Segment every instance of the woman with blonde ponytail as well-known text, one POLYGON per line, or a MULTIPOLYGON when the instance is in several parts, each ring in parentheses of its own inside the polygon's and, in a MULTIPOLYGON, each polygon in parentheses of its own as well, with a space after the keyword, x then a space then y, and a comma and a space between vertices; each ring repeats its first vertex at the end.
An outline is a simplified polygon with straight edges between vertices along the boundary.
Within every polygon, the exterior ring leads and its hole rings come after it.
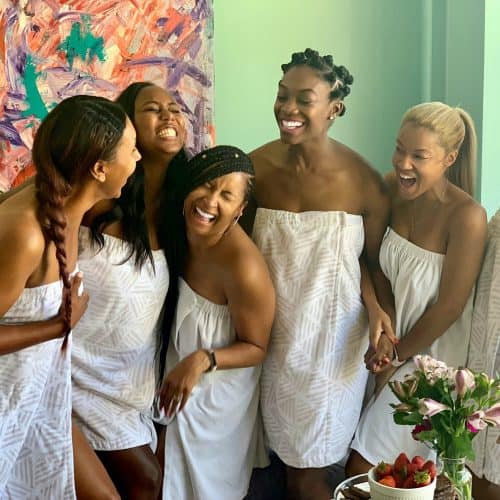
POLYGON ((419 455, 430 458, 432 451, 414 439, 406 427, 395 425, 389 404, 398 402, 386 383, 391 377, 400 380, 415 369, 412 359, 415 354, 426 353, 454 367, 466 365, 471 327, 473 289, 480 270, 486 239, 487 227, 485 210, 473 199, 476 149, 476 136, 472 119, 464 110, 438 102, 430 102, 411 107, 403 117, 393 156, 394 171, 386 178, 391 196, 391 220, 380 249, 380 266, 390 282, 394 296, 394 311, 385 311, 396 318, 396 332, 400 342, 396 346, 382 334, 376 348, 368 351, 365 357, 367 368, 377 375, 378 392, 370 401, 361 416, 346 469, 348 476, 363 472, 381 460, 391 462, 402 450, 409 456, 419 455))
POLYGON ((0 208, 0 498, 13 499, 40 498, 75 499, 71 430, 71 403, 70 370, 71 330, 81 317, 87 306, 88 296, 80 291, 82 276, 77 274, 78 230, 84 213, 100 200, 118 197, 140 156, 135 147, 135 130, 122 109, 107 99, 87 96, 76 96, 64 100, 54 108, 42 122, 35 137, 33 148, 33 161, 37 170, 35 180, 1 201, 0 208))

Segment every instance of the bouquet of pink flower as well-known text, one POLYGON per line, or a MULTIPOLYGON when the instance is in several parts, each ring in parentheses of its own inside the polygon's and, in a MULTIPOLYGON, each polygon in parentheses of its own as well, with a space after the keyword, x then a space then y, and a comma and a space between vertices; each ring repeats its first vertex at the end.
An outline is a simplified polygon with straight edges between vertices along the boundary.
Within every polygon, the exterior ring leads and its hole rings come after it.
POLYGON ((412 434, 415 439, 426 443, 436 450, 439 455, 452 458, 464 457, 474 459, 472 440, 478 432, 489 426, 500 426, 500 378, 489 378, 485 373, 475 373, 466 368, 452 368, 428 355, 418 355, 413 358, 417 368, 414 373, 405 377, 404 381, 389 382, 390 388, 401 403, 390 405, 394 408, 393 418, 397 424, 414 426, 412 434))

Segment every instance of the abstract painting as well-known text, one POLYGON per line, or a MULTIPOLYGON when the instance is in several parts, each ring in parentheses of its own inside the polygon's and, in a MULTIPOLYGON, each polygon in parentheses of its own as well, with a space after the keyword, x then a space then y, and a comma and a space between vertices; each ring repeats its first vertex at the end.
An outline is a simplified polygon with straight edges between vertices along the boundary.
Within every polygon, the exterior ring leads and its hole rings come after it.
POLYGON ((34 173, 30 152, 35 132, 41 120, 58 102, 67 97, 78 94, 100 95, 112 99, 129 84, 135 81, 151 81, 169 90, 180 104, 186 116, 189 132, 188 149, 193 153, 214 144, 213 105, 213 8, 211 0, 0 0, 0 192, 10 189, 34 173))

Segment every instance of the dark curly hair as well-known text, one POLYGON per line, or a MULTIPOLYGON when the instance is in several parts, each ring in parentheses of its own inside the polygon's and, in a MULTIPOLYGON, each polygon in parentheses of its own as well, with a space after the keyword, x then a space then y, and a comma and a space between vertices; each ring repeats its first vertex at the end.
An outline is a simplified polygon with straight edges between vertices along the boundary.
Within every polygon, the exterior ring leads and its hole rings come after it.
MULTIPOLYGON (((329 96, 331 100, 337 99, 342 100, 350 93, 350 86, 353 82, 353 77, 344 66, 338 66, 334 64, 333 57, 329 55, 322 56, 315 50, 308 48, 303 52, 293 53, 290 62, 281 65, 282 73, 287 73, 292 67, 303 65, 307 66, 317 71, 324 80, 332 85, 332 89, 329 96)), ((341 116, 345 113, 345 107, 344 105, 338 115, 341 116)))

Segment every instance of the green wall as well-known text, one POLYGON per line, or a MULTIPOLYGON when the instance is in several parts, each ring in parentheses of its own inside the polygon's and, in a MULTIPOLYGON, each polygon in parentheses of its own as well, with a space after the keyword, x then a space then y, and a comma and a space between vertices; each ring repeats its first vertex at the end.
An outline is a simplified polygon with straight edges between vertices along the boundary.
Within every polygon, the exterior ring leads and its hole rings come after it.
POLYGON ((500 207, 500 82, 500 2, 496 0, 486 0, 485 14, 484 59, 483 119, 483 136, 481 156, 481 202, 487 209, 491 217, 500 207))
POLYGON ((215 0, 215 99, 217 142, 237 145, 248 151, 277 138, 278 133, 273 114, 273 105, 281 72, 280 65, 289 60, 291 53, 310 47, 333 55, 336 63, 345 65, 355 77, 351 92, 346 101, 347 113, 332 126, 331 134, 363 155, 382 171, 389 170, 395 137, 401 117, 406 108, 421 100, 421 80, 422 38, 421 27, 422 2, 407 1, 403 10, 401 0, 309 0, 253 0, 244 2, 232 0, 215 0))
POLYGON ((403 111, 416 103, 429 100, 440 100, 452 105, 459 105, 470 112, 475 121, 479 137, 479 165, 478 196, 491 217, 500 204, 500 168, 495 167, 500 155, 500 143, 498 139, 500 104, 500 66, 497 61, 500 50, 500 0, 309 0, 214 0, 215 24, 215 102, 217 142, 237 145, 248 151, 279 137, 273 114, 273 105, 281 73, 280 64, 289 60, 291 53, 310 47, 333 55, 337 64, 344 64, 355 77, 351 93, 346 100, 346 114, 332 125, 331 134, 362 154, 381 172, 390 169, 394 140, 403 111))

